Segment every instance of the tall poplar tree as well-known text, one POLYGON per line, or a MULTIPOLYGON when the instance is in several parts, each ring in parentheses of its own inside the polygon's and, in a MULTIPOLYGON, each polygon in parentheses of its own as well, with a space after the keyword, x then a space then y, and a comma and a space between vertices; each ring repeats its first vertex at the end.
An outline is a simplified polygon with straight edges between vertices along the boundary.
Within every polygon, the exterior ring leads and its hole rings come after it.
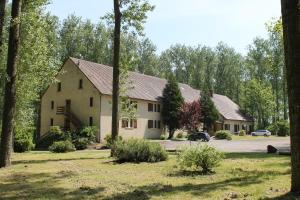
POLYGON ((289 105, 290 127, 291 149, 291 170, 292 174, 291 179, 291 191, 300 194, 300 122, 300 83, 299 79, 300 75, 300 13, 300 0, 281 0, 283 25, 284 43, 285 54, 286 72, 287 77, 288 97, 289 105))
POLYGON ((19 54, 20 22, 22 0, 13 0, 12 3, 11 20, 9 38, 8 52, 7 63, 7 69, 6 71, 7 75, 7 79, 5 87, 4 106, 3 118, 2 123, 2 129, 0 151, 0 168, 10 166, 11 164, 12 140, 14 123, 14 119, 16 104, 16 93, 17 71, 18 58, 19 54))

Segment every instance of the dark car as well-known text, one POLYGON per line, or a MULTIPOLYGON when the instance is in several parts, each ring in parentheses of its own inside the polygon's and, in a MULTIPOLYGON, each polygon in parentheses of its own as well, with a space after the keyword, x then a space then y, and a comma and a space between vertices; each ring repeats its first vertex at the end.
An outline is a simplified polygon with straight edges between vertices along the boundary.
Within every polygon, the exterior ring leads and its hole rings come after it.
POLYGON ((196 133, 192 133, 188 135, 188 140, 192 141, 196 141, 200 140, 201 141, 208 142, 210 139, 210 137, 208 133, 206 132, 194 132, 196 133))

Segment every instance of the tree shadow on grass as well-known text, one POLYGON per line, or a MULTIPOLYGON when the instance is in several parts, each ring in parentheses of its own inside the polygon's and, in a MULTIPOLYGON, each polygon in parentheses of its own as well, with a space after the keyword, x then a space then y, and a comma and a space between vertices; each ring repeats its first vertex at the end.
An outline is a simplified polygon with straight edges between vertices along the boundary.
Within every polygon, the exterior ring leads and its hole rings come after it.
MULTIPOLYGON (((289 172, 267 171, 259 171, 255 170, 251 171, 243 171, 242 169, 236 172, 236 177, 230 178, 222 181, 210 183, 197 184, 193 184, 189 183, 181 185, 176 186, 165 184, 155 184, 138 187, 132 191, 125 193, 121 193, 105 199, 106 200, 120 200, 118 199, 127 200, 147 200, 154 196, 163 198, 164 195, 174 195, 178 193, 184 192, 188 192, 200 199, 205 196, 206 197, 210 197, 214 191, 218 190, 222 190, 226 191, 229 187, 236 186, 234 187, 248 186, 254 184, 259 184, 263 182, 276 176, 284 175, 289 172)), ((168 175, 172 177, 181 176, 187 176, 179 171, 168 175)), ((188 176, 199 176, 201 175, 189 172, 188 176)))
POLYGON ((79 158, 63 158, 51 159, 47 159, 31 160, 20 160, 12 161, 13 166, 14 165, 19 164, 41 164, 47 162, 51 162, 64 161, 68 161, 85 160, 96 160, 107 159, 107 157, 95 158, 89 158, 81 157, 79 158))
POLYGON ((274 158, 287 157, 285 156, 284 156, 276 154, 260 153, 225 153, 226 157, 226 159, 240 159, 244 158, 251 159, 261 159, 274 158))
POLYGON ((17 199, 67 199, 65 200, 74 199, 83 199, 91 195, 101 198, 101 193, 105 189, 102 187, 92 188, 88 186, 82 185, 75 189, 66 188, 59 186, 59 182, 62 181, 66 182, 66 180, 71 182, 71 177, 76 175, 76 173, 69 171, 62 171, 56 174, 44 173, 17 173, 12 175, 7 178, 3 179, 0 183, 0 199, 14 200, 17 199))

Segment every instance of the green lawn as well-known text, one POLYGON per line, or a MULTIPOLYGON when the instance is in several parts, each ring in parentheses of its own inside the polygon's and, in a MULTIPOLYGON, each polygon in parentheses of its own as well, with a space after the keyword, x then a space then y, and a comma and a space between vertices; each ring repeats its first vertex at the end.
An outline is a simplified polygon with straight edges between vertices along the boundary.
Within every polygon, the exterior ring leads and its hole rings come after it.
POLYGON ((5 169, 0 169, 0 199, 104 199, 108 200, 113 199, 143 200, 152 199, 176 199, 180 200, 185 199, 231 199, 231 197, 238 197, 234 199, 290 199, 286 196, 282 196, 288 192, 290 185, 290 162, 289 157, 275 155, 235 153, 226 154, 226 158, 222 165, 216 169, 216 173, 212 175, 198 175, 189 173, 183 174, 175 167, 176 161, 176 157, 171 155, 168 161, 151 164, 144 163, 138 164, 116 164, 110 160, 108 151, 78 151, 78 152, 63 154, 54 154, 46 152, 36 152, 13 155, 13 167, 5 169))

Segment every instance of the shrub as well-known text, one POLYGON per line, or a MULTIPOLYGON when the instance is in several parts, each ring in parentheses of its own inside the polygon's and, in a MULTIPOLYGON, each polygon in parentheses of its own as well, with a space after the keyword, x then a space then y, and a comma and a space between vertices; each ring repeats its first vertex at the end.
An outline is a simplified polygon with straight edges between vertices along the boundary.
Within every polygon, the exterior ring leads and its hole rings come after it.
POLYGON ((20 153, 32 150, 34 148, 33 139, 33 134, 34 128, 27 128, 19 129, 17 126, 16 131, 13 143, 14 151, 20 153))
POLYGON ((61 141, 55 142, 49 147, 49 151, 56 153, 64 153, 74 151, 76 150, 73 144, 68 140, 64 141, 61 141))
MULTIPOLYGON (((113 143, 112 139, 111 134, 107 134, 104 139, 106 144, 106 147, 111 148, 112 148, 113 143)), ((118 136, 117 141, 121 141, 124 139, 120 136, 118 136)))
POLYGON ((161 134, 163 135, 160 135, 160 140, 166 140, 167 138, 165 134, 161 134))
POLYGON ((86 126, 88 127, 84 127, 77 135, 78 138, 86 138, 89 140, 87 141, 94 142, 95 142, 96 138, 97 131, 98 133, 97 127, 93 126, 86 126))
POLYGON ((246 131, 244 130, 240 130, 238 134, 240 136, 245 136, 246 135, 246 131))
POLYGON ((232 135, 229 131, 225 130, 219 130, 221 131, 217 131, 215 135, 215 138, 218 139, 223 139, 232 140, 232 135))
POLYGON ((224 156, 223 153, 222 153, 218 151, 214 148, 207 145, 197 145, 193 146, 184 148, 182 152, 178 155, 178 163, 180 168, 186 170, 190 170, 202 172, 204 174, 206 174, 212 172, 215 167, 219 166, 219 165, 222 160, 224 156))
POLYGON ((87 138, 78 138, 74 140, 73 143, 77 151, 78 150, 82 150, 87 149, 87 148, 90 143, 89 139, 87 138))
POLYGON ((183 132, 179 132, 176 137, 180 139, 183 138, 184 135, 183 132))
POLYGON ((114 152, 113 156, 120 162, 156 162, 163 161, 167 159, 167 152, 157 143, 152 143, 145 140, 139 139, 129 139, 128 141, 124 141, 118 140, 115 144, 113 148, 113 152, 114 152))
POLYGON ((282 137, 290 135, 289 134, 290 129, 288 121, 284 120, 280 120, 282 121, 278 121, 274 123, 267 127, 267 131, 268 129, 272 134, 273 135, 282 136, 282 137))
POLYGON ((50 147, 54 142, 61 141, 70 140, 71 138, 71 137, 70 133, 64 133, 59 126, 52 126, 50 129, 49 133, 45 136, 43 137, 42 135, 42 138, 39 142, 38 140, 37 147, 40 148, 46 148, 46 149, 50 147))
POLYGON ((278 121, 277 124, 278 130, 277 135, 279 136, 284 136, 282 137, 287 136, 288 136, 290 131, 289 123, 287 121, 281 120, 283 121, 278 121))

